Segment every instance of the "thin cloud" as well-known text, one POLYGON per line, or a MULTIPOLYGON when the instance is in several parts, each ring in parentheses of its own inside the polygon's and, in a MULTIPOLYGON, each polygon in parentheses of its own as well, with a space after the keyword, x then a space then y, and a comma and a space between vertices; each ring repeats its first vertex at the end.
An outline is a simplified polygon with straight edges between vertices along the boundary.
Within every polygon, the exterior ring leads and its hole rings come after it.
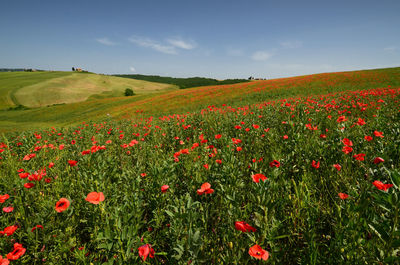
POLYGON ((303 42, 298 40, 293 40, 295 41, 285 41, 280 43, 281 47, 291 49, 299 48, 303 46, 303 42))
POLYGON ((117 43, 114 42, 105 37, 104 38, 100 38, 96 39, 97 42, 107 46, 113 46, 117 44, 117 43))
POLYGON ((171 45, 177 48, 185 49, 186 50, 190 50, 195 48, 196 47, 196 43, 195 42, 190 40, 191 41, 186 41, 181 38, 171 38, 166 41, 171 45))
POLYGON ((134 36, 130 38, 129 37, 129 41, 133 43, 142 47, 150 48, 159 52, 167 54, 177 54, 177 52, 174 46, 166 45, 161 44, 148 38, 138 37, 139 36, 134 36))
POLYGON ((136 69, 132 66, 131 67, 130 65, 129 70, 134 73, 136 72, 136 69))
POLYGON ((253 60, 258 61, 265 61, 269 59, 273 54, 269 52, 265 51, 258 51, 254 53, 253 54, 251 57, 253 60))
POLYGON ((393 46, 388 46, 390 47, 386 47, 385 46, 384 51, 393 52, 397 50, 397 47, 393 46))

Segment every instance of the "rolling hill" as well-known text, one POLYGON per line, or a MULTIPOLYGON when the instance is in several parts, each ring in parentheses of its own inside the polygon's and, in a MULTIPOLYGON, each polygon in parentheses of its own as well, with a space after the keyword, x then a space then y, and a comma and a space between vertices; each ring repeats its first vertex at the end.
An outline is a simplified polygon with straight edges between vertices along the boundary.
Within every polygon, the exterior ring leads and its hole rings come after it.
POLYGON ((56 104, 66 104, 84 101, 95 98, 106 98, 122 96, 126 88, 131 88, 137 95, 146 94, 177 88, 171 85, 117 77, 87 73, 61 72, 6 72, 0 74, 0 109, 5 109, 21 105, 31 108, 43 107, 56 104))
MULTIPOLYGON (((6 80, 14 85, 6 89, 2 87, 0 91, 2 110, 0 114, 0 131, 17 131, 55 126, 63 126, 80 123, 84 121, 103 120, 110 117, 120 119, 124 118, 145 117, 152 115, 162 116, 177 113, 184 113, 188 111, 198 111, 210 105, 220 105, 225 104, 233 106, 243 106, 270 100, 277 100, 282 98, 313 95, 319 95, 349 90, 361 90, 388 87, 400 87, 400 68, 388 68, 369 70, 318 74, 286 78, 257 81, 228 85, 209 86, 185 89, 185 90, 174 89, 166 85, 149 83, 155 86, 138 89, 132 88, 137 95, 130 97, 115 97, 129 84, 134 84, 135 80, 89 74, 78 74, 70 76, 63 72, 43 73, 44 77, 30 73, 32 78, 22 77, 22 73, 10 73, 14 75, 21 74, 21 82, 6 80), (116 80, 120 81, 119 85, 109 86, 105 82, 104 86, 108 88, 103 94, 91 94, 87 84, 86 101, 60 105, 42 107, 25 110, 4 110, 15 103, 10 99, 14 95, 21 95, 27 90, 19 87, 23 86, 34 87, 40 78, 46 79, 42 82, 61 85, 61 79, 67 80, 78 79, 77 84, 84 82, 78 80, 81 76, 91 81, 85 84, 100 83, 109 80, 116 80), (54 75, 51 80, 50 75, 54 75), (111 96, 106 96, 108 92, 111 96), (4 102, 9 106, 4 106, 4 102)), ((44 94, 34 89, 30 95, 30 100, 27 94, 22 102, 33 105, 45 101, 38 96, 44 94)), ((69 97, 79 99, 74 93, 72 87, 69 93, 60 94, 61 102, 68 102, 69 97)), ((137 81, 143 84, 149 84, 144 81, 137 81)))

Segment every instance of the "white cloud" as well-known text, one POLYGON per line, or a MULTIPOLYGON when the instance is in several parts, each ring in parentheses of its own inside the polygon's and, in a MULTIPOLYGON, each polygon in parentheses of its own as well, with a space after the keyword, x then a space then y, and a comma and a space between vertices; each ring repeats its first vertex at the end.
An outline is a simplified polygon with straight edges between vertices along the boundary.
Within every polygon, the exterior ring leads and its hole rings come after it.
POLYGON ((130 65, 129 70, 134 73, 136 72, 136 69, 132 66, 131 67, 130 65))
POLYGON ((174 46, 164 45, 150 39, 136 36, 131 36, 133 37, 129 38, 129 41, 140 46, 150 48, 159 52, 161 52, 167 54, 177 54, 177 52, 174 46))
POLYGON ((273 54, 269 52, 265 51, 258 51, 254 53, 253 54, 251 57, 253 60, 258 61, 265 61, 269 59, 273 54))
POLYGON ((298 48, 302 47, 303 43, 304 42, 297 40, 293 40, 295 41, 285 41, 280 43, 280 45, 284 48, 292 49, 297 48, 298 48))
POLYGON ((385 47, 384 50, 385 51, 393 52, 397 50, 397 47, 393 46, 388 46, 390 47, 385 47))
POLYGON ((179 48, 183 49, 188 50, 194 49, 196 47, 196 43, 194 41, 188 40, 190 41, 186 40, 186 41, 181 38, 177 37, 178 38, 173 38, 167 39, 167 42, 173 46, 179 48))
POLYGON ((104 45, 109 46, 113 46, 117 44, 117 43, 114 42, 105 37, 104 38, 100 38, 96 39, 96 41, 104 45))

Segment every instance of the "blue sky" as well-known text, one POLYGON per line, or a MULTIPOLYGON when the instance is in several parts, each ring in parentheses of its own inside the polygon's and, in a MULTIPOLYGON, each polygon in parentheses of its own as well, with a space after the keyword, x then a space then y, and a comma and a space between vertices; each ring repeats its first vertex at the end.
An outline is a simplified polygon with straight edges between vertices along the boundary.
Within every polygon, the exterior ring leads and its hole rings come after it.
POLYGON ((0 68, 36 68, 50 70, 70 70, 72 66, 81 67, 93 72, 109 74, 120 73, 131 73, 165 75, 178 77, 201 76, 217 78, 246 78, 250 76, 270 78, 316 73, 400 66, 400 0, 328 1, 257 1, 253 0, 241 1, 206 0, 198 1, 187 0, 139 1, 83 1, 30 1, 3 1, 0 8, 0 68))

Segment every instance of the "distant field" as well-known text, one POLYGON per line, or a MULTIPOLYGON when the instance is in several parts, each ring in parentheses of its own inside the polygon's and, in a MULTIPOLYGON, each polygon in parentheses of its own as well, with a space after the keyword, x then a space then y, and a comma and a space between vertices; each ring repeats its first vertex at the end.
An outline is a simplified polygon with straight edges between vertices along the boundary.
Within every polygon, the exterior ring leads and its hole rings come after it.
POLYGON ((91 99, 105 98, 122 96, 126 88, 130 88, 137 94, 144 94, 157 92, 177 88, 171 85, 150 82, 137 80, 87 73, 59 72, 7 72, 5 73, 0 73, 0 109, 6 109, 14 106, 21 105, 32 108, 48 106, 48 105, 79 102, 91 99))
POLYGON ((195 111, 210 105, 220 105, 225 104, 233 106, 243 106, 265 101, 298 96, 318 95, 349 90, 360 90, 389 87, 400 87, 400 68, 388 68, 384 69, 318 74, 304 76, 258 81, 228 85, 210 86, 180 90, 176 89, 171 91, 165 90, 142 90, 153 92, 140 94, 138 89, 134 90, 138 95, 131 97, 112 97, 102 98, 98 95, 91 97, 88 101, 26 110, 0 111, 0 132, 17 131, 55 126, 65 126, 80 123, 84 121, 109 119, 109 117, 119 119, 140 117, 152 115, 161 116, 177 113, 185 113, 189 111, 195 111))

